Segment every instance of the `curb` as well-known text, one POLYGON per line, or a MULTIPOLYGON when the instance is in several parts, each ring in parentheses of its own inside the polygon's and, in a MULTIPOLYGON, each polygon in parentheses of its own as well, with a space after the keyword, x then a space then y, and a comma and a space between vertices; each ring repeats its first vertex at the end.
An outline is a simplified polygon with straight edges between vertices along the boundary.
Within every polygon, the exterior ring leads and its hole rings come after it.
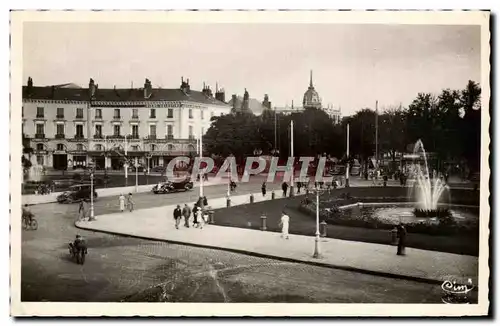
POLYGON ((134 238, 152 241, 162 242, 195 247, 202 248, 213 249, 247 255, 252 256, 277 260, 282 261, 298 263, 341 270, 354 272, 376 276, 405 280, 414 281, 422 283, 442 285, 443 281, 434 279, 412 276, 396 274, 387 272, 373 271, 365 269, 347 266, 325 263, 320 261, 314 262, 291 258, 259 253, 241 249, 226 248, 210 245, 196 244, 187 242, 161 239, 144 236, 133 235, 112 231, 97 230, 85 227, 79 226, 77 220, 74 224, 76 228, 88 231, 96 232, 113 235, 124 237, 134 238))

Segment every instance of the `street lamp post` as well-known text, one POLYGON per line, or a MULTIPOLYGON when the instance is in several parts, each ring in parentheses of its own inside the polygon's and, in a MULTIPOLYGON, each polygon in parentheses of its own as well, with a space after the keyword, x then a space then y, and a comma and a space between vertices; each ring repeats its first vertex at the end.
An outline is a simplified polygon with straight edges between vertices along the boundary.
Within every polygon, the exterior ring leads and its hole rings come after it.
POLYGON ((135 175, 136 179, 135 186, 135 192, 138 193, 138 159, 139 158, 135 157, 135 175))
POLYGON ((90 198, 90 212, 89 221, 93 221, 95 220, 94 209, 94 169, 93 165, 90 170, 91 191, 90 198))
POLYGON ((290 127, 291 129, 291 138, 290 149, 291 147, 290 153, 293 160, 291 175, 290 192, 290 196, 291 198, 294 194, 294 165, 295 161, 294 154, 294 134, 293 136, 294 123, 292 119, 290 127))
POLYGON ((321 258, 320 250, 319 245, 320 240, 319 221, 319 201, 320 191, 318 187, 316 187, 316 225, 315 242, 315 246, 314 251, 313 258, 321 258))
MULTIPOLYGON (((199 201, 200 203, 200 207, 203 208, 203 201, 204 203, 203 196, 203 178, 202 171, 200 168, 199 172, 200 180, 199 197, 200 197, 199 201)), ((200 163, 201 163, 203 156, 203 145, 202 141, 203 137, 202 138, 203 132, 203 128, 201 125, 200 129, 199 146, 199 151, 200 163)))
POLYGON ((127 138, 128 135, 125 135, 124 142, 125 163, 124 166, 125 170, 125 174, 126 186, 128 186, 128 159, 127 155, 128 151, 127 138))
POLYGON ((349 174, 350 176, 349 169, 349 127, 350 127, 348 123, 347 126, 347 149, 346 154, 347 158, 346 169, 346 178, 345 187, 348 188, 349 188, 350 184, 349 183, 349 174))

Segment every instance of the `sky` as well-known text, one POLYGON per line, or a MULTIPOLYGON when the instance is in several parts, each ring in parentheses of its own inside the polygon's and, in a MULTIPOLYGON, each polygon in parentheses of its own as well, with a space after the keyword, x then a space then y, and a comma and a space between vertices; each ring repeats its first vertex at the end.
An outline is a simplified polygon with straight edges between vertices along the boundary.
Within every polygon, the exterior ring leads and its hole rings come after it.
POLYGON ((412 25, 279 24, 99 23, 31 22, 24 24, 23 43, 23 84, 31 76, 36 87, 74 82, 86 88, 91 77, 102 88, 143 87, 145 78, 150 79, 154 87, 175 88, 180 87, 181 77, 189 78, 191 89, 201 90, 204 82, 215 90, 216 83, 225 89, 227 101, 233 93, 242 96, 246 87, 251 97, 261 101, 267 93, 273 106, 301 105, 303 96, 309 84, 310 69, 312 70, 314 86, 322 99, 323 106, 330 104, 337 108, 341 107, 343 115, 350 115, 363 108, 374 108, 378 99, 380 109, 400 105, 407 106, 419 92, 439 93, 443 88, 462 89, 469 80, 480 81, 480 26, 412 25))

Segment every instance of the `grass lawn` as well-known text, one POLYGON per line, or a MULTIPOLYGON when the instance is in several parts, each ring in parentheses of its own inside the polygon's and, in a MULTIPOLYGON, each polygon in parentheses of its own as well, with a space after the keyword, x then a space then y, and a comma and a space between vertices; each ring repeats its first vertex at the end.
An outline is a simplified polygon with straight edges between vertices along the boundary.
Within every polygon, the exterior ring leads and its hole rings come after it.
MULTIPOLYGON (((316 226, 314 217, 299 211, 299 205, 304 196, 299 196, 291 198, 280 199, 216 210, 215 214, 215 225, 245 228, 260 229, 261 216, 264 212, 267 217, 267 231, 280 232, 279 222, 283 208, 290 217, 290 233, 311 236, 315 236, 316 226)), ((479 252, 479 242, 476 234, 469 237, 459 236, 434 236, 423 234, 409 233, 407 239, 407 246, 414 248, 477 256, 479 252)), ((391 238, 390 232, 386 230, 352 227, 333 225, 328 225, 328 237, 346 240, 385 244, 390 244, 391 238)), ((388 198, 392 196, 400 195, 404 189, 394 187, 384 188, 350 188, 349 192, 355 197, 359 195, 373 198, 378 195, 388 198)), ((345 189, 338 189, 331 194, 336 195, 346 191, 345 189)), ((465 194, 455 193, 460 196, 465 194)))

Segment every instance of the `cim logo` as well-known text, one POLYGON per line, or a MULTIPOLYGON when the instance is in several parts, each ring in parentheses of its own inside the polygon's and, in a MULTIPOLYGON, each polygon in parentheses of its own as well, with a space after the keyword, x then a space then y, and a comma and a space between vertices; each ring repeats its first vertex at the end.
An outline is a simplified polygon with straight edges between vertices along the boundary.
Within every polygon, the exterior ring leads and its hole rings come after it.
POLYGON ((449 278, 442 283, 441 287, 444 292, 442 299, 443 302, 447 304, 469 304, 470 302, 469 294, 474 288, 474 286, 471 278, 468 278, 465 283, 465 279, 453 278, 449 278))

